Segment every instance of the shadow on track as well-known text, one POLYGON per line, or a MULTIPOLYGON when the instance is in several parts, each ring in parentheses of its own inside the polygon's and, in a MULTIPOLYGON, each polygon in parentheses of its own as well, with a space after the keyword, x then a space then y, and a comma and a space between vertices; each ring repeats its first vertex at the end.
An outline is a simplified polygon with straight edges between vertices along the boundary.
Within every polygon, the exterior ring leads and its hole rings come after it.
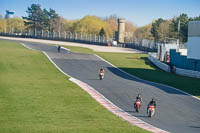
MULTIPOLYGON (((133 76, 133 77, 125 73, 118 70, 117 68, 113 67, 107 67, 108 70, 118 76, 125 79, 134 81, 147 84, 158 88, 168 93, 173 94, 186 95, 186 94, 180 91, 178 91, 174 89, 171 87, 166 87, 166 86, 155 83, 148 81, 144 81, 146 80, 139 79, 133 76)), ((131 71, 137 70, 134 68, 119 68, 121 69, 128 72, 131 71)), ((142 70, 145 74, 145 71, 149 71, 146 69, 142 69, 142 70)), ((153 70, 148 70, 151 71, 153 70)))

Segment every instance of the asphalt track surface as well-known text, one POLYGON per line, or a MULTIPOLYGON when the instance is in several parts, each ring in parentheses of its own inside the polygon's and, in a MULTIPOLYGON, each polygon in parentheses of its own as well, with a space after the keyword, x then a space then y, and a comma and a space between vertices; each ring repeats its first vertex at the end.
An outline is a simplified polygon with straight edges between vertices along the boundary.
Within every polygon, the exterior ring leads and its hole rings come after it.
POLYGON ((170 132, 177 133, 200 133, 200 100, 194 98, 172 88, 147 81, 141 80, 128 75, 129 74, 124 73, 93 55, 85 54, 75 53, 61 49, 60 53, 57 52, 57 47, 43 44, 36 43, 24 42, 25 45, 33 49, 45 51, 47 54, 62 71, 73 77, 86 83, 95 89, 117 106, 132 115, 154 126, 170 132), (157 109, 155 114, 152 118, 148 118, 146 114, 146 109, 148 102, 153 98, 155 98, 157 103, 157 109), (138 113, 134 112, 133 104, 138 93, 142 95, 143 101, 142 110, 138 113), (98 71, 101 67, 105 69, 105 77, 103 80, 99 80, 98 71))

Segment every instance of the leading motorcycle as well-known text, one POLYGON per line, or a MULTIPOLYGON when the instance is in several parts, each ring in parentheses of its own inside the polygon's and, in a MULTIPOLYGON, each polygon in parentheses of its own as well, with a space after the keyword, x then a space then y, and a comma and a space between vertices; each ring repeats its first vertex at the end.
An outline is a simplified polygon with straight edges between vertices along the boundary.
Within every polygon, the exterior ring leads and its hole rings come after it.
POLYGON ((138 113, 141 107, 141 102, 138 100, 137 100, 134 105, 135 111, 138 113))

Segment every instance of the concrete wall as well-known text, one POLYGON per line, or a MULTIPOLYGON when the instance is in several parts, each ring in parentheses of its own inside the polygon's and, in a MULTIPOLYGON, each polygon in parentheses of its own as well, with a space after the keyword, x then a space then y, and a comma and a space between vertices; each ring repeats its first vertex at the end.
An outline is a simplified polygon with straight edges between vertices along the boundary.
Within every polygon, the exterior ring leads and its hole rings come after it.
POLYGON ((170 72, 170 68, 167 64, 160 62, 157 58, 157 54, 155 53, 148 53, 148 59, 155 65, 159 68, 167 72, 170 72))
MULTIPOLYGON (((148 59, 155 65, 159 68, 167 72, 170 72, 170 66, 168 66, 168 65, 161 62, 157 59, 157 54, 155 53, 148 53, 148 59)), ((191 70, 181 69, 183 68, 174 67, 174 71, 173 69, 174 73, 175 73, 179 75, 191 77, 198 78, 200 78, 200 72, 191 70)))
POLYGON ((176 75, 177 73, 179 75, 191 77, 200 78, 200 72, 189 70, 187 70, 179 68, 175 68, 176 75))
POLYGON ((196 71, 200 71, 200 60, 190 59, 186 58, 188 57, 184 55, 181 55, 181 53, 176 51, 177 50, 170 50, 170 64, 176 67, 183 69, 193 70, 196 71))
POLYGON ((187 58, 190 59, 200 59, 200 37, 188 37, 187 48, 188 46, 188 54, 187 58))
POLYGON ((200 60, 200 53, 199 55, 200 47, 200 21, 191 21, 190 23, 189 21, 188 28, 188 43, 187 41, 188 54, 187 58, 190 59, 195 59, 200 60))

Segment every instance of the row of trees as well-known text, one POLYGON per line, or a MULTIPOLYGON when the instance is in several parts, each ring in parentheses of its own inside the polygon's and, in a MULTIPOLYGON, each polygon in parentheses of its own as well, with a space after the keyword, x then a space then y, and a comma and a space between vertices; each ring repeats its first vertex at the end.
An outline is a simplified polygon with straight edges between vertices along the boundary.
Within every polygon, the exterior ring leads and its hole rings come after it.
POLYGON ((26 27, 25 27, 23 19, 17 17, 13 18, 10 18, 6 20, 1 17, 0 20, 0 32, 12 32, 14 31, 19 33, 19 32, 23 31, 26 27))
MULTIPOLYGON (((49 10, 40 8, 42 7, 38 4, 33 4, 26 10, 27 16, 20 18, 11 18, 7 20, 3 19, 0 15, 0 32, 13 32, 11 31, 19 32, 23 30, 30 30, 34 32, 40 30, 52 32, 68 32, 75 33, 94 34, 102 36, 110 37, 114 37, 115 32, 118 28, 118 23, 117 21, 119 17, 115 14, 105 18, 101 18, 96 16, 86 16, 79 20, 73 20, 69 21, 69 20, 63 18, 56 13, 56 11, 50 8, 49 10)), ((173 38, 178 39, 179 37, 181 43, 185 43, 187 41, 187 37, 188 23, 190 21, 196 20, 200 20, 200 16, 191 18, 186 15, 188 14, 181 14, 180 16, 172 18, 167 20, 160 18, 154 21, 150 24, 138 28, 135 24, 127 20, 125 29, 126 33, 126 40, 129 40, 131 38, 135 38, 153 40, 157 42, 165 42, 166 38, 173 38), (178 36, 178 25, 180 25, 180 31, 178 36)))
MULTIPOLYGON (((114 34, 117 29, 117 21, 118 17, 116 15, 112 15, 106 18, 102 18, 95 16, 86 16, 83 18, 79 20, 74 20, 70 21, 61 17, 57 14, 55 10, 51 9, 47 10, 48 9, 41 9, 41 6, 37 4, 33 4, 28 8, 27 12, 28 16, 23 18, 25 21, 25 26, 35 31, 40 30, 47 30, 50 32, 62 32, 66 31, 74 33, 94 34, 98 34, 102 36, 111 37, 113 37, 114 34)), ((127 25, 127 31, 132 33, 136 30, 136 26, 128 20, 127 25)))
POLYGON ((166 40, 166 38, 177 39, 179 39, 180 43, 184 43, 187 42, 188 28, 188 22, 191 21, 200 21, 200 16, 198 17, 188 17, 187 14, 183 14, 185 13, 181 14, 180 15, 180 16, 172 18, 167 20, 160 18, 152 22, 152 24, 149 24, 139 28, 136 30, 135 35, 136 38, 143 38, 151 40, 155 40, 156 42, 160 42, 164 43, 166 40))

